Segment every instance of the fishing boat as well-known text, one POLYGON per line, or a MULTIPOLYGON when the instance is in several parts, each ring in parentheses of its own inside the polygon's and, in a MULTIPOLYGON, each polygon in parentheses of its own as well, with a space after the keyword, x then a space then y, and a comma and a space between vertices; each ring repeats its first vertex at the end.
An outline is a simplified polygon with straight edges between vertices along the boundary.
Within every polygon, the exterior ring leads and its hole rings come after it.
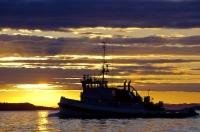
POLYGON ((121 86, 110 86, 108 81, 106 77, 105 77, 109 72, 108 68, 108 64, 106 60, 106 46, 104 42, 103 47, 103 61, 102 65, 101 76, 99 77, 88 75, 84 75, 81 81, 82 87, 82 91, 80 95, 80 100, 74 100, 69 98, 63 97, 60 98, 60 102, 58 103, 59 107, 59 117, 62 118, 120 118, 182 118, 194 116, 199 115, 195 110, 191 108, 187 108, 179 110, 167 110, 164 106, 163 102, 159 101, 158 103, 154 103, 149 95, 144 97, 141 96, 135 88, 131 85, 131 81, 124 80, 121 86))

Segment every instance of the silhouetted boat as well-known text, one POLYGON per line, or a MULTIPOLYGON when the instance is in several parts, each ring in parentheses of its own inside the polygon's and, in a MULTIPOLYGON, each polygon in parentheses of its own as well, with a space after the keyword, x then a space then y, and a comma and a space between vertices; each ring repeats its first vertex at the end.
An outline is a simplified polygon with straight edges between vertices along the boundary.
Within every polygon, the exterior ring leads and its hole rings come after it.
POLYGON ((108 86, 108 82, 104 76, 109 72, 107 63, 105 59, 105 42, 103 48, 104 49, 102 70, 100 78, 93 77, 89 75, 83 75, 83 79, 81 80, 83 92, 82 90, 81 94, 80 101, 67 98, 61 97, 59 104, 58 102, 59 108, 59 116, 62 118, 181 118, 194 116, 199 114, 195 112, 195 110, 191 108, 179 110, 166 110, 164 107, 163 102, 153 103, 150 96, 146 96, 142 98, 137 91, 132 85, 131 87, 131 81, 124 81, 123 86, 111 87, 108 86))

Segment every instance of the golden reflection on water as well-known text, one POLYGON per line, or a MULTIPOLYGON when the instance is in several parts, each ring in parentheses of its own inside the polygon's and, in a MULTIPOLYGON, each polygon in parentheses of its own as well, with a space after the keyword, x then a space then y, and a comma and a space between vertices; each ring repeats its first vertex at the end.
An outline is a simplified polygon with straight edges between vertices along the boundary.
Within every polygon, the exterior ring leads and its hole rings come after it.
POLYGON ((38 131, 43 131, 48 132, 48 127, 47 129, 48 122, 47 115, 48 117, 48 112, 46 111, 39 111, 38 114, 38 126, 37 124, 38 128, 38 131))

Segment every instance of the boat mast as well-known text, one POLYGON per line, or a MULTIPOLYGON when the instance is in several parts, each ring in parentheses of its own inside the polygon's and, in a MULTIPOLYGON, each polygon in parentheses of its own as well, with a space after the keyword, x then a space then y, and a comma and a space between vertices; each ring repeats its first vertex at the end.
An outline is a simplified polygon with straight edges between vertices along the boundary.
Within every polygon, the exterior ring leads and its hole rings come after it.
POLYGON ((103 42, 103 59, 102 72, 102 81, 105 82, 105 75, 107 74, 108 70, 108 65, 106 65, 107 61, 106 63, 106 57, 105 59, 106 55, 106 44, 107 43, 103 42))

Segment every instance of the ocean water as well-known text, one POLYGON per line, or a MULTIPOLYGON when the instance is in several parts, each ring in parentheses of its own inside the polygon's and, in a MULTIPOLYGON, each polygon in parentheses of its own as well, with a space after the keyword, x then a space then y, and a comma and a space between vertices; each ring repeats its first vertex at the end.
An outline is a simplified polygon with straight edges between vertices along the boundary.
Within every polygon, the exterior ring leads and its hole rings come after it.
POLYGON ((186 132, 190 131, 191 132, 200 132, 200 116, 196 117, 181 119, 144 119, 140 118, 134 119, 103 119, 99 120, 95 119, 60 119, 57 117, 48 117, 49 114, 57 112, 55 111, 9 111, 11 112, 5 111, 0 111, 0 132, 32 132, 38 131, 38 132, 42 131, 47 132, 186 132))

